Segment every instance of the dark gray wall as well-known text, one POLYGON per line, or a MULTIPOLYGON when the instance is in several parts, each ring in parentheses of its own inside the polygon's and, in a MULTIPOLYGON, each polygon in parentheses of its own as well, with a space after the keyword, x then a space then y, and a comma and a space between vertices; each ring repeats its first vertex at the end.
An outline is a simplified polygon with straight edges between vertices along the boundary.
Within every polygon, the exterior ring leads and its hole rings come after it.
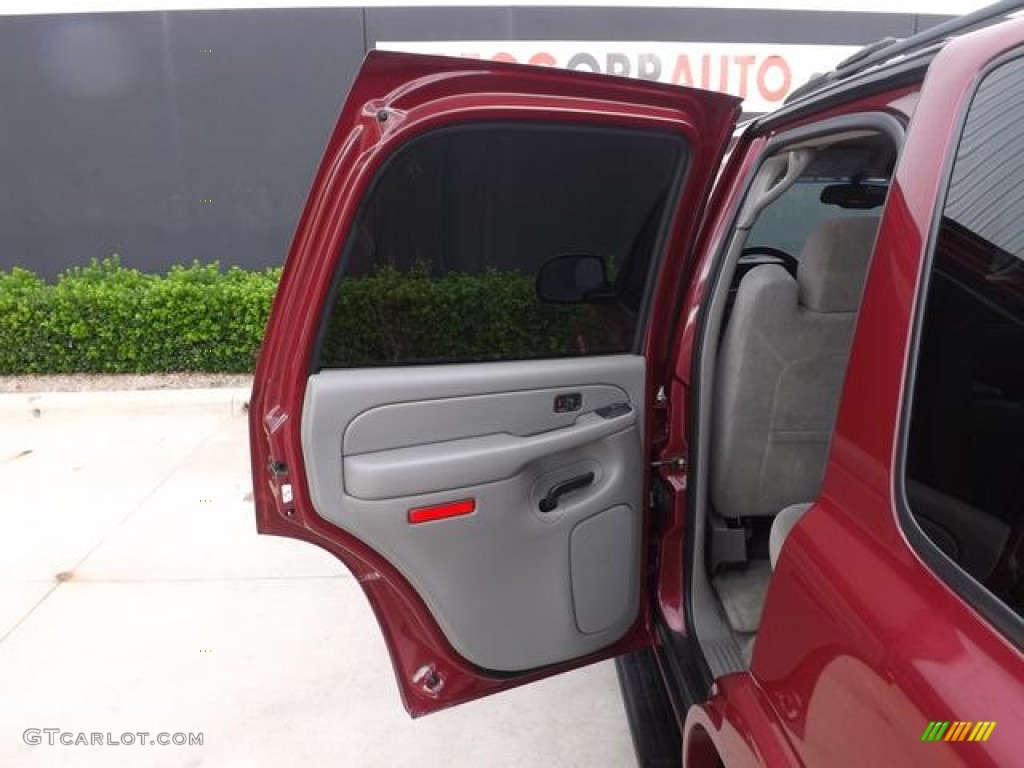
POLYGON ((196 259, 258 268, 281 264, 315 169, 339 109, 365 51, 378 40, 524 39, 691 40, 856 44, 891 35, 903 36, 939 19, 905 14, 818 13, 689 9, 531 8, 322 9, 99 14, 0 18, 0 270, 20 265, 50 277, 91 257, 119 252, 123 263, 153 272, 196 259))
POLYGON ((310 180, 347 89, 365 53, 362 10, 192 12, 13 18, 0 21, 0 93, 6 104, 0 124, 0 269, 18 264, 49 276, 69 266, 116 250, 127 264, 154 271, 195 259, 256 267, 281 263, 310 180))

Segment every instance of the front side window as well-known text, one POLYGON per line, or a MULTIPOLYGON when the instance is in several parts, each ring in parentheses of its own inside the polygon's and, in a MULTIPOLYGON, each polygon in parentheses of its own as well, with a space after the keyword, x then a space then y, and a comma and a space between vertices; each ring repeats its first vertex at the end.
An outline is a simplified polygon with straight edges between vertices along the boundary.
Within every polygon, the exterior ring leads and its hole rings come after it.
POLYGON ((856 218, 880 213, 888 186, 888 177, 870 178, 854 175, 855 182, 851 182, 851 176, 824 177, 807 175, 800 179, 777 200, 762 211, 754 225, 748 238, 748 247, 766 247, 778 249, 798 258, 804 245, 812 233, 828 220, 839 218, 856 218), (866 190, 853 204, 849 200, 856 195, 858 188, 866 190))
POLYGON ((1019 616, 1024 616, 1024 549, 1020 537, 1024 519, 1024 58, 998 67, 984 78, 971 104, 953 165, 929 277, 907 448, 906 493, 911 511, 930 540, 961 568, 1019 616))
POLYGON ((523 125, 473 125, 433 132, 411 141, 380 169, 342 249, 341 278, 322 335, 319 361, 322 368, 546 358, 631 351, 641 330, 639 316, 658 241, 671 210, 686 161, 686 143, 678 136, 637 130, 523 125))
POLYGON ((759 214, 747 239, 746 246, 753 250, 775 249, 798 259, 806 242, 825 222, 841 218, 856 218, 881 215, 897 153, 890 136, 880 132, 839 141, 816 149, 814 157, 803 170, 797 180, 759 214))

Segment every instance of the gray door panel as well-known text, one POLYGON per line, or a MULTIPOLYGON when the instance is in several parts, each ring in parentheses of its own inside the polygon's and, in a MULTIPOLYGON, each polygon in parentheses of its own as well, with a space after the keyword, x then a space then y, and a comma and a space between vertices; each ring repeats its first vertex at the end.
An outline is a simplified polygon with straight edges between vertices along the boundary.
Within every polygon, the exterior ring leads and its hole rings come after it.
POLYGON ((636 619, 639 597, 644 361, 639 355, 397 368, 323 371, 308 378, 302 426, 305 466, 315 509, 323 518, 358 537, 389 560, 418 591, 454 647, 469 661, 485 669, 519 671, 571 659, 600 649, 622 636, 636 619), (473 498, 477 508, 469 515, 410 525, 409 509, 473 498), (592 483, 561 497, 554 511, 540 512, 540 502, 555 485, 590 473, 592 483), (579 410, 555 414, 554 397, 575 392, 583 396, 579 410), (605 419, 594 411, 624 401, 632 408, 605 419))
MULTIPOLYGON (((367 453, 422 444, 426 435, 430 443, 500 433, 519 436, 528 436, 574 424, 584 409, 555 414, 552 409, 554 396, 565 393, 565 388, 551 388, 464 397, 452 397, 391 404, 373 408, 355 417, 345 431, 344 452, 346 457, 367 453)), ((630 399, 621 387, 605 385, 588 385, 571 390, 581 394, 589 411, 630 399)))
MULTIPOLYGON (((494 482, 520 473, 530 464, 598 441, 635 426, 635 413, 631 410, 621 416, 605 418, 593 412, 580 415, 574 424, 527 437, 503 433, 424 443, 419 445, 345 457, 343 463, 345 492, 353 497, 363 499, 386 499, 494 482)), ((424 432, 423 438, 431 437, 430 432, 424 432)))
POLYGON ((636 589, 635 579, 631 578, 633 565, 628 558, 631 550, 622 546, 620 542, 631 541, 635 537, 634 514, 632 509, 624 504, 604 511, 581 522, 573 529, 570 541, 571 573, 576 620, 579 631, 590 634, 603 631, 618 620, 622 606, 628 604, 630 588, 636 589))

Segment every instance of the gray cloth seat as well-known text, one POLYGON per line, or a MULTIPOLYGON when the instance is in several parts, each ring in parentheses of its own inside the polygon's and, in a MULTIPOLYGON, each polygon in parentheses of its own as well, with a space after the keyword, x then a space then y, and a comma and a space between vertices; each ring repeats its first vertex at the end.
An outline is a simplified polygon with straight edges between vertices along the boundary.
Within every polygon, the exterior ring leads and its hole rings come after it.
POLYGON ((810 235, 800 256, 796 280, 778 264, 752 268, 741 280, 731 316, 723 337, 716 369, 715 400, 712 417, 711 500, 716 513, 729 518, 777 515, 783 508, 813 500, 819 492, 850 349, 857 312, 879 221, 877 217, 829 219, 810 235))
POLYGON ((771 525, 769 541, 769 551, 771 568, 774 570, 783 545, 790 532, 806 511, 812 506, 812 501, 789 506, 780 511, 776 516, 771 525))

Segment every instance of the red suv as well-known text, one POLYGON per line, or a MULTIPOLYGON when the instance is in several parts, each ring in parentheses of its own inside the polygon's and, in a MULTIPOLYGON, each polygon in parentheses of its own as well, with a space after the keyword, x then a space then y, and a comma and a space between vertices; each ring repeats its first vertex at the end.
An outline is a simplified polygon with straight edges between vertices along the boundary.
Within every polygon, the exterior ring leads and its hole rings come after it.
POLYGON ((902 41, 879 42, 808 85, 783 109, 746 125, 733 143, 738 98, 655 83, 543 68, 377 52, 369 54, 340 115, 292 245, 256 372, 249 425, 259 531, 307 540, 335 554, 356 576, 380 622, 406 709, 416 717, 616 655, 641 764, 681 760, 687 765, 1021 765, 1024 758, 1024 102, 1024 22, 1006 17, 1017 5, 1003 3, 902 41))

